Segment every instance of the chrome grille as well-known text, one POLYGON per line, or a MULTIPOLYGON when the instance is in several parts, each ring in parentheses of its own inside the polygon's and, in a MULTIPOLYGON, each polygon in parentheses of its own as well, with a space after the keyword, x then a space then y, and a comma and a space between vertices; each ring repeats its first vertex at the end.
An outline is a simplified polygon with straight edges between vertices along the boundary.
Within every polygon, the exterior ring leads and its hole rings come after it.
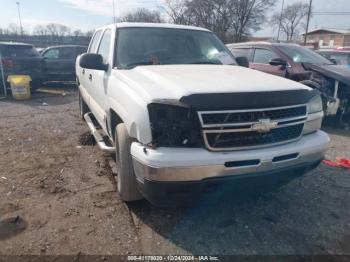
POLYGON ((210 150, 215 151, 222 151, 248 149, 292 142, 299 139, 302 135, 304 124, 307 118, 307 105, 298 105, 286 107, 261 109, 221 111, 214 111, 198 112, 202 128, 202 132, 206 147, 210 150))

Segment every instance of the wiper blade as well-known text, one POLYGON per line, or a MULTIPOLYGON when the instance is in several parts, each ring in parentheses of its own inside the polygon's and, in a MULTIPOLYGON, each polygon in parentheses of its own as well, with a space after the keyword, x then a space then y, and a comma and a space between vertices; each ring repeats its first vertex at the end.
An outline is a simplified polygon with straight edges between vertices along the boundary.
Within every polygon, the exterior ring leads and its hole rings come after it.
POLYGON ((125 67, 129 69, 134 68, 138 66, 147 65, 158 65, 161 63, 155 63, 152 61, 140 61, 142 62, 131 63, 133 64, 129 64, 125 67))
POLYGON ((192 62, 189 64, 207 64, 220 65, 221 63, 210 61, 198 61, 196 62, 192 62))

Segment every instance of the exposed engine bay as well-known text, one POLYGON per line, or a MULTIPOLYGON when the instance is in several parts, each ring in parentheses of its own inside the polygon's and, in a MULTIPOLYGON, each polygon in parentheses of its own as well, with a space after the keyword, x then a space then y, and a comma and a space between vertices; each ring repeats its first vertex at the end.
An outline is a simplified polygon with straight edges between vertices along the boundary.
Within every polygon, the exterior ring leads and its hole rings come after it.
POLYGON ((309 80, 300 81, 304 84, 320 91, 322 95, 322 97, 324 104, 324 109, 327 117, 333 117, 337 121, 340 126, 346 130, 350 130, 350 70, 344 66, 305 64, 303 64, 306 70, 308 70, 311 72, 309 80))

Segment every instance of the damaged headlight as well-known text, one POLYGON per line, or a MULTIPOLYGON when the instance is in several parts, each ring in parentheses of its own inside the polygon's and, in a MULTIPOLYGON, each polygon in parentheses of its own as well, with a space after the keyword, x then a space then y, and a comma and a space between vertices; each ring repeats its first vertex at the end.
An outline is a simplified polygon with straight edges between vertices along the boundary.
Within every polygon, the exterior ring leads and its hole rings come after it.
POLYGON ((307 105, 308 111, 309 114, 316 113, 323 111, 323 103, 321 97, 321 96, 317 95, 319 96, 314 97, 307 105))
POLYGON ((159 147, 201 147, 202 142, 198 117, 195 111, 185 106, 155 103, 151 103, 148 107, 151 125, 152 135, 153 139, 152 146, 159 147))
POLYGON ((309 102, 307 106, 308 110, 308 118, 306 123, 305 124, 303 132, 304 135, 313 133, 320 129, 322 125, 323 116, 324 116, 323 108, 323 104, 322 100, 320 96, 316 96, 309 102))

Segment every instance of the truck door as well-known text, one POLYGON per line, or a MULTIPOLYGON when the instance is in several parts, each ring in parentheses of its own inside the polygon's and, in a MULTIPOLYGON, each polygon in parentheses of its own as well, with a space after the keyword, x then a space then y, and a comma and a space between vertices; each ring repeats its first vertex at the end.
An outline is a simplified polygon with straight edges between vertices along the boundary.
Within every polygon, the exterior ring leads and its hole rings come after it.
MULTIPOLYGON (((76 72, 78 76, 80 84, 81 85, 80 92, 85 101, 91 109, 90 100, 92 86, 91 88, 90 84, 89 75, 92 74, 93 70, 82 68, 79 67, 79 72, 76 72)), ((102 33, 101 29, 100 31, 96 31, 93 37, 88 50, 87 53, 96 53, 100 40, 102 33)))
POLYGON ((270 60, 277 58, 280 58, 280 56, 272 50, 264 48, 255 48, 252 63, 250 64, 250 68, 267 73, 283 77, 287 76, 286 75, 286 68, 282 66, 274 66, 269 64, 270 60))
POLYGON ((89 86, 90 100, 90 109, 99 123, 103 128, 106 128, 106 120, 107 100, 106 96, 107 90, 108 78, 111 72, 112 68, 112 63, 113 59, 111 59, 112 55, 112 29, 106 29, 103 33, 99 46, 96 53, 101 55, 105 64, 109 64, 108 71, 98 70, 89 70, 88 75, 89 86))

